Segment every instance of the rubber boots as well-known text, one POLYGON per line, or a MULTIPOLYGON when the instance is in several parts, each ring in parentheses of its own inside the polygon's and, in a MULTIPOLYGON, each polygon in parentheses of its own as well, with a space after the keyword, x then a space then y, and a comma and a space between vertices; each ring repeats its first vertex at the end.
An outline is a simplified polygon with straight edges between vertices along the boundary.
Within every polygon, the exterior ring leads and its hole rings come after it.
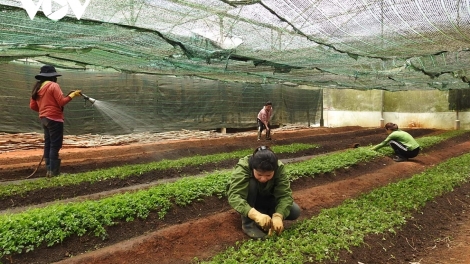
POLYGON ((261 140, 261 136, 262 132, 259 128, 258 131, 258 138, 256 139, 261 140))
POLYGON ((46 167, 46 177, 50 177, 51 172, 50 165, 50 159, 48 158, 44 158, 45 163, 46 167))
POLYGON ((265 238, 268 234, 261 229, 254 221, 247 217, 243 216, 241 216, 242 222, 242 229, 246 235, 247 234, 250 237, 256 239, 261 239, 265 238))
POLYGON ((58 176, 60 173, 60 169, 61 159, 50 159, 50 175, 48 176, 58 176))

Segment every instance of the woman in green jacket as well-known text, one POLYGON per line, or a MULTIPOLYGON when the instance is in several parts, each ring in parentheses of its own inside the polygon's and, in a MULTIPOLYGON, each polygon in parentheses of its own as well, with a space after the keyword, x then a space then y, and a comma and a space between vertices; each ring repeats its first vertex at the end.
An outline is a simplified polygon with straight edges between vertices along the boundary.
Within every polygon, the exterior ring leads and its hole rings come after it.
POLYGON ((284 229, 283 220, 294 220, 298 218, 300 214, 300 208, 293 200, 290 186, 290 182, 285 174, 284 165, 270 149, 264 145, 256 149, 253 154, 240 159, 238 163, 233 170, 230 185, 228 189, 228 199, 229 203, 235 210, 241 214, 242 224, 242 229, 246 234, 252 238, 263 238, 274 231, 279 235, 284 229))
POLYGON ((388 136, 384 141, 377 145, 371 148, 373 150, 377 150, 383 147, 388 144, 392 147, 396 155, 397 156, 392 159, 397 162, 407 161, 408 159, 416 157, 419 153, 420 147, 416 140, 408 133, 399 129, 397 125, 393 123, 387 123, 385 126, 386 132, 388 136))

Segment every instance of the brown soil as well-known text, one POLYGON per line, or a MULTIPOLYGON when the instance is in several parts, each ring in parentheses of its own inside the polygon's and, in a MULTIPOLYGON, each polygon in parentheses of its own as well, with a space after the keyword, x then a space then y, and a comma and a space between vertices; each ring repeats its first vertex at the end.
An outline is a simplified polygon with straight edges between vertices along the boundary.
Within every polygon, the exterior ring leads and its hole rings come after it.
MULTIPOLYGON (((33 252, 4 257, 0 261, 7 263, 191 263, 194 258, 203 259, 208 258, 241 240, 248 239, 241 230, 239 215, 230 207, 225 199, 211 197, 187 207, 176 207, 161 221, 156 214, 152 214, 146 219, 140 219, 130 222, 120 222, 114 226, 107 228, 109 236, 104 241, 91 235, 67 238, 62 244, 50 247, 42 246, 33 252)), ((382 129, 365 129, 358 127, 339 128, 315 128, 292 131, 274 131, 274 141, 256 141, 255 132, 223 138, 201 139, 192 139, 151 144, 132 144, 125 146, 89 148, 65 148, 61 150, 62 173, 73 173, 120 165, 179 158, 198 154, 203 155, 256 147, 261 144, 282 145, 294 143, 315 143, 322 147, 294 154, 279 154, 287 163, 292 158, 321 154, 339 150, 378 143, 387 136, 382 129)), ((470 218, 469 214, 470 196, 470 184, 467 183, 421 208, 408 223, 395 234, 383 234, 366 237, 365 246, 351 249, 353 252, 340 252, 340 263, 470 263, 470 218)), ((382 158, 366 163, 359 164, 327 174, 317 175, 313 178, 303 178, 292 183, 295 201, 303 208, 301 219, 313 217, 322 209, 332 207, 373 189, 418 173, 446 159, 460 155, 470 150, 469 133, 425 150, 416 158, 409 162, 395 163, 389 158, 382 158)), ((237 160, 150 173, 123 180, 102 181, 98 183, 36 191, 23 196, 15 196, 0 200, 0 210, 22 210, 24 206, 40 206, 44 203, 79 196, 83 199, 93 199, 120 188, 158 180, 197 174, 216 169, 231 169, 237 160)), ((13 151, 0 154, 0 181, 21 180, 32 172, 41 158, 41 150, 13 151)), ((418 137, 441 132, 433 129, 412 129, 408 130, 413 136, 418 137)), ((43 176, 46 172, 41 168, 33 177, 43 176)), ((287 222, 287 229, 291 223, 287 222)))

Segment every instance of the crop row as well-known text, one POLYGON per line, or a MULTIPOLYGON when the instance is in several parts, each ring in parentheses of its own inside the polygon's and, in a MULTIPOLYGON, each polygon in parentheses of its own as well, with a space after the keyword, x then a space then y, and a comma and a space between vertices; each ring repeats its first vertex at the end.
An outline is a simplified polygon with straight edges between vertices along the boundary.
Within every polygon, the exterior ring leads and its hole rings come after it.
MULTIPOLYGON (((20 195, 34 190, 43 189, 60 186, 69 186, 76 185, 87 182, 92 183, 117 178, 122 179, 149 172, 195 165, 200 165, 210 163, 214 163, 226 160, 236 159, 249 154, 254 150, 248 149, 226 153, 222 153, 202 156, 195 156, 182 158, 174 160, 163 160, 144 164, 128 165, 96 170, 82 173, 64 175, 51 178, 43 178, 17 183, 5 184, 0 186, 0 197, 6 197, 14 195, 20 195)), ((275 146, 271 147, 275 153, 293 153, 307 149, 318 148, 319 146, 315 144, 307 144, 295 143, 295 144, 275 146)))
MULTIPOLYGON (((178 205, 187 205, 206 196, 225 196, 225 191, 231 172, 216 172, 208 174, 204 177, 184 178, 175 182, 162 184, 149 189, 131 193, 120 194, 100 200, 51 205, 40 209, 32 209, 16 214, 6 214, 0 216, 0 256, 16 253, 27 252, 44 243, 50 246, 61 242, 66 238, 74 234, 80 236, 91 233, 104 239, 107 235, 104 227, 113 225, 118 220, 132 221, 135 217, 145 218, 152 212, 157 212, 160 218, 163 218, 174 203, 178 205)), ((312 176, 316 173, 327 172, 363 161, 371 160, 379 155, 387 154, 387 150, 381 153, 370 150, 367 146, 321 156, 306 161, 293 164, 286 164, 286 171, 292 180, 305 176, 312 176)), ((458 135, 458 131, 452 131, 436 136, 426 137, 418 139, 420 145, 425 148, 442 141, 450 137, 458 135)))
POLYGON ((235 247, 230 248, 205 263, 309 263, 328 259, 338 261, 338 252, 342 249, 350 250, 351 246, 361 246, 367 235, 393 232, 406 222, 414 212, 436 197, 452 190, 463 182, 468 182, 470 177, 470 153, 448 160, 411 178, 379 188, 361 196, 360 198, 348 200, 338 207, 323 210, 319 215, 307 220, 297 222, 288 230, 279 236, 273 236, 264 241, 250 240, 235 247))

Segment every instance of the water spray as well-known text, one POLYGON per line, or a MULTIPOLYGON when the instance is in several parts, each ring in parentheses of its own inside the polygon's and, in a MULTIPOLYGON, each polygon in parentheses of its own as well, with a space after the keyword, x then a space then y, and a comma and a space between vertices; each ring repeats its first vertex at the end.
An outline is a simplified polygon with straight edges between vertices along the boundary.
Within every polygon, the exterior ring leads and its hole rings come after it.
POLYGON ((82 93, 80 93, 81 95, 85 100, 85 102, 88 101, 92 104, 90 105, 93 105, 95 103, 96 99, 90 97, 82 93))

